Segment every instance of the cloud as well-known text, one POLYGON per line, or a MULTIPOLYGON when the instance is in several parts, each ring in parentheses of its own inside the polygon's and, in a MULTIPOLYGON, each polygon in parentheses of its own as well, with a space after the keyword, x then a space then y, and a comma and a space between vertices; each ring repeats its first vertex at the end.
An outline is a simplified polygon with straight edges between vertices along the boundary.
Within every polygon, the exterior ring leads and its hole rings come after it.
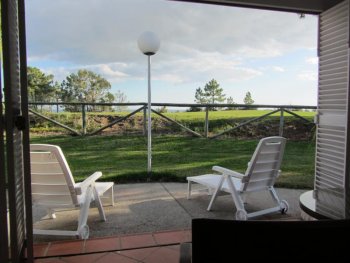
POLYGON ((141 57, 136 42, 139 35, 146 30, 151 30, 157 33, 162 41, 160 53, 165 54, 165 59, 172 56, 183 57, 188 55, 187 48, 209 53, 218 52, 225 55, 234 55, 240 57, 274 57, 298 48, 312 48, 314 44, 309 35, 316 34, 316 19, 300 20, 296 14, 217 6, 159 0, 74 0, 59 0, 55 1, 39 0, 30 0, 27 4, 27 16, 28 54, 33 57, 48 57, 55 60, 62 60, 77 64, 99 64, 117 62, 141 62, 141 57))
POLYGON ((203 78, 209 80, 213 78, 225 80, 231 82, 248 80, 256 77, 262 75, 262 72, 253 68, 244 66, 242 61, 231 56, 224 55, 218 52, 200 52, 193 49, 191 57, 179 59, 173 59, 167 62, 163 61, 159 63, 155 63, 154 70, 154 75, 156 79, 170 81, 174 83, 186 83, 199 82, 203 80, 203 78))
POLYGON ((307 59, 305 60, 307 64, 314 65, 318 65, 318 60, 319 62, 318 57, 307 57, 309 58, 305 58, 307 59))
POLYGON ((116 82, 120 81, 129 77, 129 75, 121 70, 125 70, 129 67, 124 63, 112 63, 108 64, 101 64, 86 66, 85 68, 98 73, 99 74, 103 76, 112 82, 116 82))
POLYGON ((49 68, 40 69, 46 74, 50 74, 54 75, 55 79, 55 81, 61 82, 63 80, 70 74, 76 71, 66 67, 47 67, 49 68))
POLYGON ((315 72, 311 71, 307 71, 305 72, 299 73, 297 76, 299 80, 310 81, 317 81, 318 77, 318 74, 315 72))
MULTIPOLYGON (((234 82, 248 80, 264 74, 259 70, 244 66, 240 60, 236 60, 229 56, 225 56, 216 52, 212 53, 200 52, 193 49, 191 57, 178 59, 174 58, 167 61, 153 57, 152 70, 152 79, 164 81, 174 84, 185 84, 202 81, 204 77, 209 79, 214 78, 225 80, 229 82, 234 82)), ((57 67, 48 68, 44 72, 52 74, 56 77, 56 80, 62 81, 68 75, 76 72, 80 69, 87 69, 95 72, 101 75, 112 83, 117 83, 122 81, 146 79, 146 59, 143 63, 115 63, 95 64, 83 66, 57 67)))
POLYGON ((276 72, 285 72, 285 69, 283 67, 277 66, 273 66, 272 69, 273 70, 276 72))
MULTIPOLYGON (((45 72, 55 75, 56 80, 61 81, 68 75, 82 68, 88 69, 100 74, 113 84, 120 87, 128 81, 143 80, 147 78, 147 59, 137 48, 137 39, 142 32, 148 30, 155 32, 161 40, 160 50, 152 59, 152 79, 167 84, 185 87, 203 85, 214 77, 219 83, 248 88, 261 85, 262 76, 268 76, 264 80, 272 79, 278 81, 274 74, 278 74, 280 78, 289 74, 279 74, 287 69, 298 67, 285 62, 301 50, 304 51, 302 58, 308 57, 301 73, 296 77, 300 80, 317 80, 317 74, 312 71, 316 59, 312 57, 317 41, 317 17, 309 15, 300 20, 297 14, 184 2, 157 0, 60 0, 53 1, 42 0, 27 0, 26 5, 28 63, 39 67, 45 72)), ((281 83, 275 84, 280 87, 281 83)))

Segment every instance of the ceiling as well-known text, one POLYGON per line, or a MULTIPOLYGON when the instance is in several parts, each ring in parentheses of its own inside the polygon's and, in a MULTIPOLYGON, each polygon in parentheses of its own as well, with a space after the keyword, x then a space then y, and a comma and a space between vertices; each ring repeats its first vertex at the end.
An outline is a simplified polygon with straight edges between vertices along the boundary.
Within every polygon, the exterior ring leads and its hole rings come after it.
POLYGON ((318 14, 336 5, 345 0, 176 0, 174 1, 192 2, 203 3, 224 5, 231 6, 245 7, 263 9, 284 11, 293 12, 314 14, 318 14))

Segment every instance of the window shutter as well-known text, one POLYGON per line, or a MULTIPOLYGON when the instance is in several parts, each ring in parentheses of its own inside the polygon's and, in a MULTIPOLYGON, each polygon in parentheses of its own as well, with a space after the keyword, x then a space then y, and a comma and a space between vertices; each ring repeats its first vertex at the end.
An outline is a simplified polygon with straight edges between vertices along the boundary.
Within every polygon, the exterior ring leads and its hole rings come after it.
POLYGON ((319 26, 319 84, 318 105, 317 130, 315 180, 315 187, 316 211, 325 216, 336 219, 346 218, 346 195, 347 191, 345 182, 347 181, 346 174, 346 170, 348 115, 349 70, 349 0, 347 0, 324 12, 320 15, 319 26))
MULTIPOLYGON (((7 207, 6 182, 7 184, 5 169, 5 156, 4 151, 5 153, 4 140, 4 121, 3 103, 2 96, 1 77, 0 80, 0 115, 1 113, 0 120, 0 205, 0 245, 1 243, 0 250, 0 262, 7 262, 9 257, 8 250, 8 243, 9 245, 8 236, 8 231, 7 227, 8 223, 7 211, 7 207)), ((2 62, 0 65, 0 70, 2 70, 1 67, 2 62)))
MULTIPOLYGON (((9 216, 9 223, 10 243, 10 254, 1 255, 1 262, 33 262, 32 255, 32 227, 30 193, 30 171, 28 167, 29 160, 24 149, 29 149, 29 134, 28 127, 25 129, 28 118, 27 112, 26 67, 25 41, 24 28, 24 0, 1 1, 2 34, 3 42, 3 64, 5 113, 4 118, 3 127, 6 131, 6 145, 4 150, 3 135, 1 129, 0 141, 1 155, 6 149, 6 170, 0 169, 1 182, 7 181, 7 187, 8 199, 4 206, 6 208, 8 202, 9 216), (24 260, 26 250, 28 259, 24 260)), ((6 242, 7 237, 1 232, 1 239, 6 242)), ((0 197, 3 201, 4 192, 2 186, 0 197)), ((2 223, 6 223, 6 219, 1 218, 2 223)), ((0 165, 3 165, 4 159, 2 158, 0 165)), ((1 226, 2 229, 7 228, 7 223, 6 226, 1 226)), ((7 244, 4 249, 8 249, 7 244)))

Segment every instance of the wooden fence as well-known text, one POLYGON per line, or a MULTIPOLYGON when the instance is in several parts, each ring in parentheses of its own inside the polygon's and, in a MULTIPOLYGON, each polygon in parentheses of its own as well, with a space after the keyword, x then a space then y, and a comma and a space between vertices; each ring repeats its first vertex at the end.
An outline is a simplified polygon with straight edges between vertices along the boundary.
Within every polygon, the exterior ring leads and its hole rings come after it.
MULTIPOLYGON (((72 134, 82 136, 91 135, 95 135, 110 127, 127 119, 139 112, 143 110, 143 131, 145 135, 147 131, 146 123, 147 121, 146 117, 147 103, 142 102, 136 103, 74 103, 58 102, 60 103, 52 102, 30 102, 29 104, 31 113, 71 132, 72 134), (134 106, 138 106, 138 108, 125 116, 124 116, 112 121, 106 125, 87 134, 87 106, 93 106, 110 107, 117 106, 121 107, 134 106), (82 127, 81 131, 76 130, 46 116, 33 109, 36 107, 46 105, 56 106, 58 112, 59 106, 73 106, 81 108, 82 120, 82 127)), ((167 103, 152 103, 152 107, 162 107, 201 108, 205 108, 204 130, 204 134, 199 133, 187 127, 183 124, 166 116, 162 113, 153 109, 151 109, 153 113, 179 126, 184 130, 195 136, 214 139, 253 122, 257 122, 271 115, 279 112, 279 135, 283 137, 284 121, 284 113, 288 113, 308 123, 314 123, 292 111, 294 110, 316 110, 317 106, 273 105, 257 105, 235 104, 189 104, 167 103), (241 122, 233 127, 211 136, 209 136, 209 113, 211 108, 224 108, 247 109, 271 109, 272 111, 264 115, 241 122)))

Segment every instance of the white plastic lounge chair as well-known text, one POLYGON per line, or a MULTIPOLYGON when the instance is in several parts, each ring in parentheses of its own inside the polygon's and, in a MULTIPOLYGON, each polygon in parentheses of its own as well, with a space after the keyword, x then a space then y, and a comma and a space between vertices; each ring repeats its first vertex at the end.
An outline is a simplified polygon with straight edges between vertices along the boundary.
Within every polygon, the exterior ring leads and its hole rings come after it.
POLYGON ((221 174, 209 174, 187 177, 188 183, 188 194, 187 198, 190 199, 192 182, 204 185, 208 188, 210 193, 214 191, 207 210, 210 211, 212 206, 218 195, 222 191, 231 194, 233 200, 235 204, 237 211, 235 216, 237 220, 246 220, 250 218, 279 211, 282 213, 286 213, 288 209, 288 203, 284 199, 281 202, 273 186, 277 178, 280 174, 280 168, 283 156, 286 140, 285 138, 276 136, 277 137, 269 137, 261 139, 248 165, 245 174, 243 174, 218 166, 213 166, 213 170, 221 174), (245 210, 243 195, 250 192, 255 192, 258 191, 269 191, 276 206, 250 213, 245 210))
POLYGON ((96 182, 96 180, 102 176, 102 172, 96 172, 80 183, 75 183, 74 179, 63 153, 59 146, 43 144, 31 144, 30 148, 31 168, 32 194, 33 207, 41 207, 46 208, 49 218, 55 219, 55 210, 70 208, 76 208, 80 209, 78 223, 78 227, 76 231, 60 230, 51 230, 33 229, 33 233, 37 235, 52 235, 75 236, 85 239, 89 238, 89 229, 87 221, 90 204, 94 200, 99 212, 101 220, 106 221, 105 215, 100 197, 104 195, 110 199, 110 204, 114 206, 113 186, 113 182, 96 182))

